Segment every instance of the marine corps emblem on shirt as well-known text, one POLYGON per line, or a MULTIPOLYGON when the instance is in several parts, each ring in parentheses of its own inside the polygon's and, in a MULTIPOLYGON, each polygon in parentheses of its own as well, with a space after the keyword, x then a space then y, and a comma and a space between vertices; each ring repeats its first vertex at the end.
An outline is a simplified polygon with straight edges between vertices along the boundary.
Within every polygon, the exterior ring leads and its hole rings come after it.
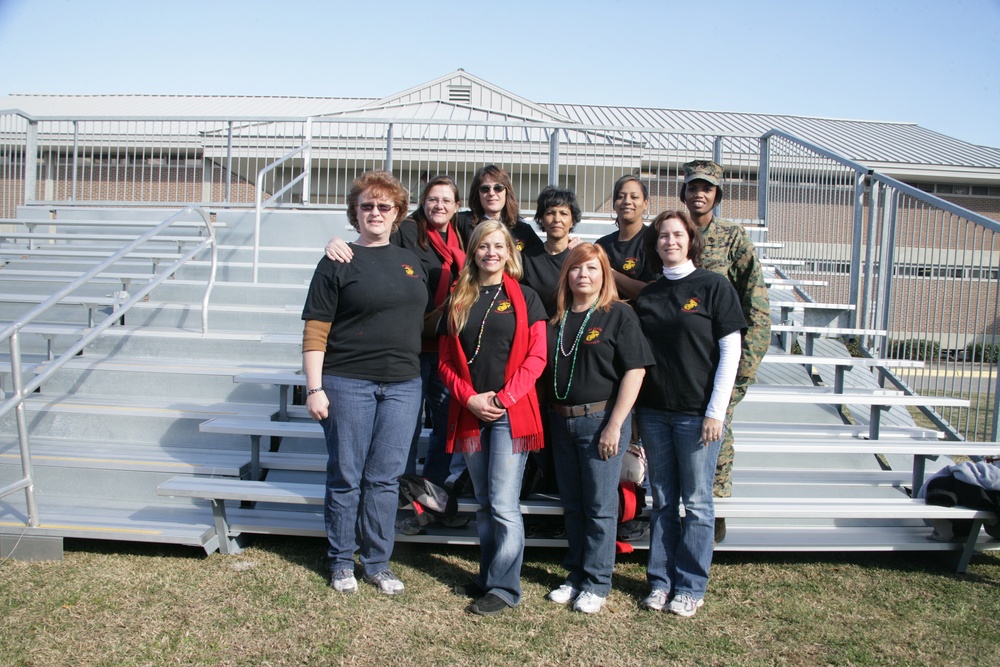
POLYGON ((691 313, 696 312, 697 309, 700 303, 700 299, 692 297, 681 307, 684 312, 691 313))
POLYGON ((515 242, 515 246, 518 251, 522 251, 524 250, 525 244, 523 240, 518 240, 515 242))
POLYGON ((599 338, 603 329, 599 327, 593 327, 588 330, 584 338, 584 344, 595 344, 599 342, 599 338))
POLYGON ((405 264, 401 264, 405 274, 409 277, 419 277, 418 275, 412 266, 405 264))
POLYGON ((632 258, 630 257, 625 260, 622 266, 622 270, 627 272, 632 270, 636 267, 637 263, 636 258, 632 258))
POLYGON ((504 300, 499 303, 496 307, 495 312, 502 313, 509 311, 512 307, 510 300, 504 300))

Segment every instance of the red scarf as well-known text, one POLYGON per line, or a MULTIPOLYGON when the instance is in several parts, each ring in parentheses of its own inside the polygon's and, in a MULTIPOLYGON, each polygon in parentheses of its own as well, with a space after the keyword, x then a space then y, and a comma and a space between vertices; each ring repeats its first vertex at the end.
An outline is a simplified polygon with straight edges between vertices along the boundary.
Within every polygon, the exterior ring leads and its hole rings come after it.
POLYGON ((435 252, 441 259, 441 275, 434 298, 435 309, 441 307, 448 295, 453 282, 452 267, 460 268, 465 264, 466 255, 460 244, 457 230, 449 224, 449 231, 446 242, 437 228, 432 224, 427 225, 428 238, 435 252))
MULTIPOLYGON (((507 408, 513 442, 513 451, 517 453, 540 450, 544 445, 544 441, 539 407, 536 393, 533 387, 524 397, 507 408)), ((515 316, 515 330, 512 344, 505 368, 505 381, 509 379, 520 366, 527 355, 529 328, 526 303, 518 281, 503 273, 503 287, 511 302, 515 316)), ((447 452, 474 452, 481 450, 480 423, 477 417, 457 400, 451 399, 449 408, 447 452)), ((465 354, 457 335, 450 335, 445 338, 452 349, 460 377, 471 385, 471 378, 465 354)))

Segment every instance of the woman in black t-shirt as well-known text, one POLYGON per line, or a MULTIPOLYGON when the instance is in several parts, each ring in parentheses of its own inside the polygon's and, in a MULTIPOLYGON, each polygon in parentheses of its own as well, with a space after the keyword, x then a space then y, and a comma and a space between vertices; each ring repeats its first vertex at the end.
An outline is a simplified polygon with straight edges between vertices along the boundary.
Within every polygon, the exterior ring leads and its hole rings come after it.
POLYGON ((657 275, 646 266, 644 244, 646 228, 643 221, 649 206, 648 192, 646 186, 637 175, 628 174, 618 179, 614 185, 612 198, 615 215, 615 224, 619 229, 595 241, 608 253, 609 262, 614 270, 615 283, 621 296, 633 302, 640 291, 650 282, 656 279, 657 275))
POLYGON ((476 517, 481 549, 480 570, 476 580, 458 588, 461 593, 476 598, 469 610, 480 615, 494 615, 518 604, 521 597, 520 572, 523 555, 524 536, 519 497, 526 455, 543 447, 542 423, 534 385, 545 366, 545 311, 535 292, 517 282, 521 272, 520 258, 507 227, 494 220, 481 221, 473 232, 466 263, 450 298, 444 321, 440 350, 440 374, 451 395, 448 425, 448 451, 463 452, 479 506, 476 517))
POLYGON ((488 165, 476 170, 471 184, 468 201, 471 211, 458 213, 457 226, 468 248, 473 229, 484 220, 497 220, 507 227, 514 240, 514 246, 519 252, 534 246, 540 246, 542 242, 536 233, 519 215, 519 203, 509 175, 504 169, 495 165, 488 165))
POLYGON ((537 207, 534 219, 538 228, 545 233, 546 239, 542 245, 526 247, 522 252, 523 275, 520 282, 533 288, 541 298, 550 317, 555 311, 555 294, 560 275, 565 261, 568 256, 571 243, 570 233, 581 220, 582 214, 575 194, 570 190, 549 186, 540 192, 537 199, 537 207))
POLYGON ((574 248, 566 259, 557 285, 555 314, 549 322, 547 379, 552 383, 550 413, 553 458, 564 511, 568 551, 563 563, 569 572, 563 585, 548 594, 548 599, 559 604, 574 603, 574 609, 586 613, 598 613, 610 591, 615 549, 619 481, 623 456, 629 445, 631 426, 630 412, 652 358, 633 309, 619 300, 610 264, 602 247, 585 242, 574 248))
POLYGON ((395 537, 394 522, 398 500, 398 478, 402 474, 420 404, 419 354, 420 334, 427 296, 424 271, 415 255, 388 242, 407 206, 408 193, 389 172, 367 172, 356 180, 348 196, 348 219, 361 236, 352 245, 354 256, 350 263, 336 263, 323 256, 312 278, 304 310, 303 359, 307 391, 306 406, 310 415, 322 424, 329 456, 324 510, 332 588, 341 593, 356 592, 353 554, 358 550, 365 580, 387 595, 403 593, 404 585, 389 568, 395 537))
MULTIPOLYGON (((445 486, 459 476, 464 469, 464 461, 445 452, 445 434, 449 396, 438 374, 438 323, 451 286, 464 265, 465 251, 462 239, 456 227, 456 214, 461 202, 457 185, 449 175, 436 175, 429 180, 420 195, 417 207, 409 217, 403 220, 390 238, 391 243, 411 251, 418 257, 427 278, 428 300, 421 337, 420 367, 423 397, 431 417, 431 430, 422 475, 436 484, 445 486)), ((337 236, 328 242, 326 254, 330 260, 349 263, 354 256, 350 246, 337 236)), ((416 473, 417 448, 423 420, 418 418, 415 427, 405 473, 416 473)), ((424 526, 411 515, 400 521, 397 527, 405 534, 419 534, 424 526)), ((453 523, 464 525, 465 519, 458 518, 453 523)), ((424 521, 431 517, 425 513, 424 521)))
POLYGON ((725 417, 740 360, 741 335, 746 326, 737 293, 726 277, 699 267, 703 245, 700 233, 684 211, 660 213, 650 227, 650 249, 663 261, 662 277, 641 291, 635 309, 657 363, 646 378, 636 404, 636 414, 646 452, 653 505, 650 517, 650 547, 647 577, 651 591, 641 604, 652 610, 668 610, 682 616, 693 616, 703 603, 713 552, 714 522, 713 481, 725 426, 725 417), (678 509, 683 503, 683 521, 678 509))

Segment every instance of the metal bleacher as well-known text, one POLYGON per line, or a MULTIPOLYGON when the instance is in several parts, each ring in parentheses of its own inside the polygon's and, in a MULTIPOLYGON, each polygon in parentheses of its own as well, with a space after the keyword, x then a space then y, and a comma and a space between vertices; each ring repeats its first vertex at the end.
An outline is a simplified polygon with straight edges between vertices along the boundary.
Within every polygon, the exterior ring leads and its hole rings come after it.
MULTIPOLYGON (((0 544, 9 552, 16 541, 25 541, 42 554, 61 549, 61 539, 78 537, 174 544, 231 552, 255 532, 322 536, 324 523, 315 498, 322 486, 325 449, 317 426, 295 404, 295 387, 300 384, 300 312, 307 284, 328 237, 345 232, 344 214, 278 210, 267 213, 262 228, 258 282, 252 281, 252 211, 216 210, 219 261, 208 310, 208 331, 200 329, 200 297, 211 266, 204 256, 187 263, 49 379, 24 402, 30 434, 40 525, 27 526, 28 509, 21 493, 0 500, 0 544), (223 509, 226 500, 258 503, 223 509)), ((881 400, 871 363, 848 364, 846 348, 835 338, 818 337, 811 343, 815 355, 841 360, 838 364, 767 362, 761 366, 760 384, 737 410, 734 427, 738 443, 733 500, 720 503, 720 514, 732 517, 723 550, 962 549, 967 545, 930 543, 922 511, 908 504, 872 519, 872 502, 904 500, 916 460, 911 453, 893 457, 891 472, 882 468, 876 450, 791 456, 778 445, 836 436, 854 445, 862 444, 868 414, 881 418, 882 438, 936 443, 936 432, 918 429, 904 408, 870 409, 881 400), (868 504, 861 509, 802 518, 763 503, 768 498, 849 499, 860 495, 868 504), (767 399, 781 388, 797 387, 798 394, 838 384, 856 392, 854 400, 805 402, 791 411, 783 401, 767 399), (789 483, 808 474, 811 485, 789 483)), ((0 321, 13 322, 25 309, 24 301, 38 301, 92 265, 95 247, 110 252, 127 228, 153 225, 171 212, 153 209, 60 208, 53 220, 49 211, 22 207, 12 225, 20 228, 0 245, 0 321), (45 252, 28 252, 31 230, 43 224, 45 252), (77 254, 73 230, 86 229, 86 244, 77 254)), ((88 298, 59 308, 51 322, 39 322, 23 333, 24 374, 39 373, 93 324, 92 310, 112 309, 125 292, 143 283, 150 266, 177 253, 172 241, 138 259, 125 259, 89 285, 88 298)), ((20 473, 17 431, 13 412, 0 421, 0 487, 20 473)), ((408 541, 474 544, 475 530, 430 527, 424 535, 397 537, 408 541)), ((557 498, 539 497, 525 502, 526 513, 560 513, 557 498)), ((794 302, 796 287, 773 275, 772 300, 794 302)), ((614 229, 608 221, 590 221, 582 233, 595 238, 614 229)), ((777 307, 773 312, 794 327, 803 309, 777 307)), ((559 546, 564 540, 532 537, 528 546, 559 546)), ((3 375, 5 392, 11 391, 9 363, 3 375)), ((756 226, 757 241, 766 244, 766 228, 756 226)), ((998 548, 984 538, 975 547, 998 548)), ((769 357, 786 354, 775 344, 769 357)))

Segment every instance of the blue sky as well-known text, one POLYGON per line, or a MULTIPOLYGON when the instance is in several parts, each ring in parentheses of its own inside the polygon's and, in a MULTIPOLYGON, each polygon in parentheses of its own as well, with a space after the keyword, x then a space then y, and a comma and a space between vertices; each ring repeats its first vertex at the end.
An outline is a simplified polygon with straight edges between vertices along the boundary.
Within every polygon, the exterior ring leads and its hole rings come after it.
POLYGON ((143 93, 381 97, 423 83, 460 68, 533 101, 717 110, 911 122, 972 142, 1000 148, 1000 0, 787 0, 680 2, 673 0, 550 0, 486 2, 451 0, 340 2, 333 0, 142 0, 0 0, 0 93, 143 93))

